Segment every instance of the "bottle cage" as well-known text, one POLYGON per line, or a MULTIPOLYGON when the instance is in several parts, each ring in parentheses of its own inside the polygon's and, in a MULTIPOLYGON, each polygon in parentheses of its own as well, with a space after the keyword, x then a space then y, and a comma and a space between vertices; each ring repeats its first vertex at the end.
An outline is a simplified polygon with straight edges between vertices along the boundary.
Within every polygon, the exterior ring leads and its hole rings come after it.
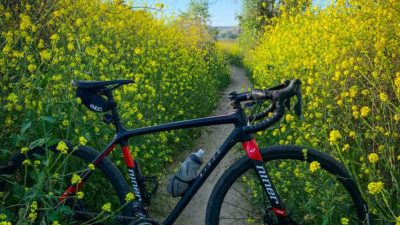
POLYGON ((81 103, 85 105, 89 110, 96 112, 106 112, 110 110, 110 108, 108 100, 104 97, 94 91, 95 90, 77 88, 76 95, 78 97, 81 99, 81 103))

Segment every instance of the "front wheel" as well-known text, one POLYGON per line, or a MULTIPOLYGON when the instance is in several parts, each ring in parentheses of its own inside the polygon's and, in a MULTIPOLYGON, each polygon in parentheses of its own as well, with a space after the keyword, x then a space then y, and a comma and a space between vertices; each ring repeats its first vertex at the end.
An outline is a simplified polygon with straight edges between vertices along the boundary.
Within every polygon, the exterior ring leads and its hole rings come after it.
MULTIPOLYGON (((365 225, 369 224, 368 209, 362 198, 359 190, 355 182, 348 173, 344 166, 326 154, 312 149, 307 149, 296 146, 273 146, 261 150, 265 168, 278 193, 285 207, 288 217, 283 225, 327 225, 332 224, 365 225)), ((210 197, 207 210, 206 225, 229 224, 251 224, 282 225, 282 221, 279 221, 273 212, 271 205, 259 180, 251 160, 247 157, 243 157, 228 169, 218 181, 210 197)))

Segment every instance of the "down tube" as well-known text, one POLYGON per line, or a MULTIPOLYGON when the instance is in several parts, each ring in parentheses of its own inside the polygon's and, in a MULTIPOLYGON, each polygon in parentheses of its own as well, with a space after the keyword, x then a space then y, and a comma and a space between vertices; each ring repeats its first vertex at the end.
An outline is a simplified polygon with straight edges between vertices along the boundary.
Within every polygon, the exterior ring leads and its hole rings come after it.
POLYGON ((172 225, 200 188, 211 173, 232 147, 237 143, 236 138, 240 132, 241 132, 239 128, 235 128, 227 138, 220 148, 215 152, 213 156, 204 167, 199 174, 193 183, 186 191, 184 195, 163 223, 163 225, 172 225))

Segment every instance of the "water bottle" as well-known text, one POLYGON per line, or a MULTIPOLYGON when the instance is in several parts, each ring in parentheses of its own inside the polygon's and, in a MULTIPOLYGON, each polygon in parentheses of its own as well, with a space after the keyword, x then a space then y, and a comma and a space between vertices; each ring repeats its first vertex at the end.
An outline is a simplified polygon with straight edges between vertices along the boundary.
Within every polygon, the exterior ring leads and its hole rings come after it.
POLYGON ((197 172, 201 165, 203 161, 204 152, 201 148, 198 151, 190 154, 185 160, 182 164, 178 171, 175 174, 175 175, 170 178, 167 187, 167 191, 174 197, 181 196, 189 186, 192 180, 194 180, 197 176, 197 172))

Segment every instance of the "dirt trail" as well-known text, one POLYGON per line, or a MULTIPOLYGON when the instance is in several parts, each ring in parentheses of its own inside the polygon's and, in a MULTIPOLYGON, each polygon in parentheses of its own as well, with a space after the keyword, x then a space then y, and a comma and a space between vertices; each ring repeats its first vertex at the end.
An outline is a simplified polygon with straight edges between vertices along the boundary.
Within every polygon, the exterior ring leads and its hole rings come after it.
MULTIPOLYGON (((176 225, 204 225, 207 203, 210 195, 214 186, 220 177, 236 158, 234 154, 230 151, 206 181, 192 200, 175 222, 176 225)), ((200 148, 202 148, 205 152, 204 162, 207 162, 233 129, 233 125, 221 125, 219 126, 212 126, 205 129, 200 137, 196 142, 194 150, 200 148)), ((228 99, 228 94, 233 91, 246 91, 251 85, 245 74, 245 72, 242 68, 231 66, 231 71, 230 84, 220 95, 220 100, 217 109, 211 114, 216 115, 223 114, 232 112, 232 108, 228 99)), ((171 199, 165 189, 168 177, 160 179, 160 189, 157 197, 154 203, 158 205, 160 212, 156 212, 154 216, 160 219, 172 209, 179 198, 172 200, 171 199)))

